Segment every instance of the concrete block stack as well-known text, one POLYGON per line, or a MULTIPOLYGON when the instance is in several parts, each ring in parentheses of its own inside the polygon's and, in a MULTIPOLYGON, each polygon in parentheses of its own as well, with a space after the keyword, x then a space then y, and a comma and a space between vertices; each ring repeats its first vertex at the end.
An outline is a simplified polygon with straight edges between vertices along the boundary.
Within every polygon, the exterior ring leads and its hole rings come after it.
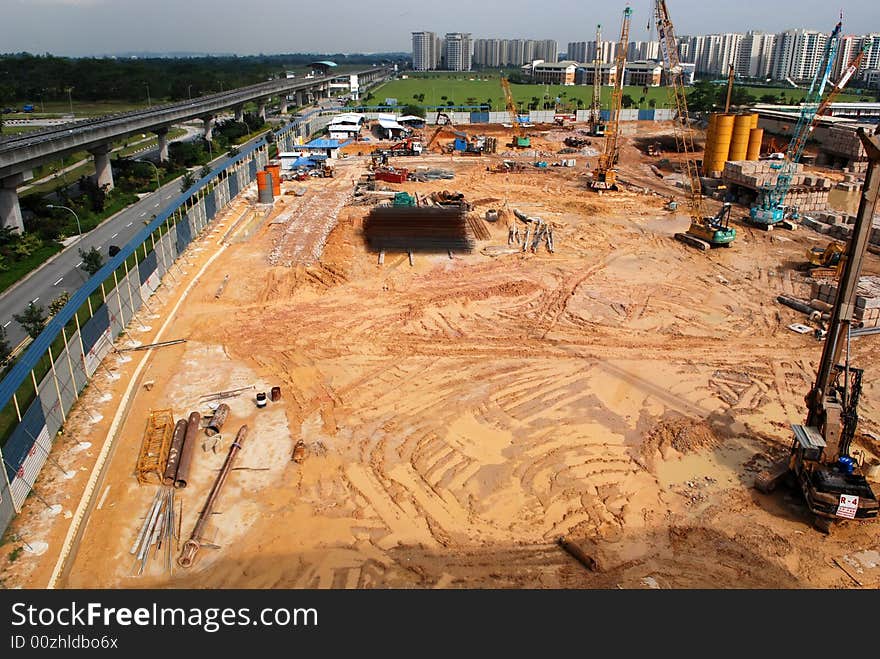
POLYGON ((856 174, 850 173, 846 173, 844 176, 844 181, 838 183, 833 187, 837 190, 841 190, 847 192, 853 192, 860 191, 863 185, 863 178, 859 178, 856 174))
MULTIPOLYGON (((856 216, 844 213, 831 211, 815 213, 808 217, 801 216, 801 224, 816 231, 845 241, 852 236, 852 227, 855 223, 856 216)), ((880 247, 880 215, 875 215, 869 241, 873 246, 880 247)))
MULTIPOLYGON (((880 277, 875 276, 861 277, 856 293, 854 319, 863 327, 870 328, 880 326, 880 277)), ((835 302, 837 291, 836 282, 828 281, 821 281, 812 284, 811 298, 831 304, 835 302)))
POLYGON ((866 160, 866 153, 858 135, 852 128, 842 127, 831 127, 828 131, 829 139, 822 144, 821 149, 826 152, 831 154, 853 160, 859 161, 866 160))
MULTIPOLYGON (((826 210, 828 201, 828 194, 831 188, 831 181, 825 177, 805 174, 802 165, 798 163, 786 201, 788 205, 796 206, 802 214, 826 210)), ((723 182, 734 189, 737 186, 758 192, 766 187, 775 185, 779 170, 773 168, 774 163, 778 168, 779 161, 736 161, 726 163, 722 176, 723 182)), ((743 203, 749 203, 744 198, 743 203)))

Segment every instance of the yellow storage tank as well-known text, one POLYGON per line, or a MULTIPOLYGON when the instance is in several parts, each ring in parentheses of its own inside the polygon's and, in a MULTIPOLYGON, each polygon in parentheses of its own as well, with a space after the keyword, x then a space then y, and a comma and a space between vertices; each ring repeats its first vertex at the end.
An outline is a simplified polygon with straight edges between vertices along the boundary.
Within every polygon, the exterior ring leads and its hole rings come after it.
POLYGON ((712 157, 709 161, 708 171, 709 175, 715 172, 722 172, 727 159, 733 134, 735 115, 731 114, 719 114, 716 120, 715 135, 713 140, 712 153, 712 157))
POLYGON ((712 157, 716 130, 717 114, 714 113, 710 115, 703 158, 703 175, 708 177, 709 173, 708 169, 710 160, 712 157))
POLYGON ((756 112, 751 115, 752 119, 750 128, 754 129, 758 127, 758 124, 759 116, 756 112))
POLYGON ((763 138, 764 129, 758 128, 754 128, 750 130, 748 146, 746 160, 758 160, 760 156, 763 138))
POLYGON ((727 159, 730 161, 741 161, 746 159, 753 115, 749 114, 735 115, 733 130, 727 159))

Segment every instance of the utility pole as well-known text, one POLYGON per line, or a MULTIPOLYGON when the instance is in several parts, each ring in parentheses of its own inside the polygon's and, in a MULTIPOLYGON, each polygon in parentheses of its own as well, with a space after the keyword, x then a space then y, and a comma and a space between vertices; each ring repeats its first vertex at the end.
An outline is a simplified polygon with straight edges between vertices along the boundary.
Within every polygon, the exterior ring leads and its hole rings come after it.
POLYGON ((72 87, 68 87, 66 90, 69 98, 69 104, 70 112, 71 116, 73 114, 72 103, 72 87))
POLYGON ((148 83, 144 83, 146 87, 148 102, 148 107, 152 108, 151 107, 151 100, 150 96, 149 85, 148 83))

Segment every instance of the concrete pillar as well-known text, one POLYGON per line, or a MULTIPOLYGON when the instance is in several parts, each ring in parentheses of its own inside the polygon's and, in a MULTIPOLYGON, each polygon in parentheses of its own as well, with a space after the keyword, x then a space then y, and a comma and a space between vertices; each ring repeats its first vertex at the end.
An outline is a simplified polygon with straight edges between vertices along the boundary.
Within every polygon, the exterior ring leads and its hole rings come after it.
POLYGON ((244 107, 245 106, 241 105, 234 108, 234 118, 236 122, 240 123, 244 121, 244 107))
POLYGON ((205 140, 210 141, 212 140, 213 130, 215 119, 214 115, 210 115, 202 118, 203 124, 203 136, 205 140))
POLYGON ((297 90, 295 93, 295 103, 297 107, 303 107, 306 103, 306 94, 301 90, 297 90))
POLYGON ((279 110, 280 114, 285 115, 288 113, 288 100, 286 94, 280 97, 279 110))
POLYGON ((18 232, 23 232, 23 222, 17 192, 17 188, 23 181, 23 177, 20 173, 0 180, 0 226, 13 228, 18 232))
POLYGON ((264 121, 265 121, 266 117, 266 102, 264 99, 260 99, 258 106, 258 117, 264 121))
POLYGON ((99 187, 107 192, 113 190, 114 184, 110 159, 110 144, 104 144, 89 150, 89 152, 94 157, 95 171, 94 180, 99 187))
POLYGON ((160 163, 168 161, 168 128, 166 127, 154 131, 158 139, 158 147, 159 161, 160 163))

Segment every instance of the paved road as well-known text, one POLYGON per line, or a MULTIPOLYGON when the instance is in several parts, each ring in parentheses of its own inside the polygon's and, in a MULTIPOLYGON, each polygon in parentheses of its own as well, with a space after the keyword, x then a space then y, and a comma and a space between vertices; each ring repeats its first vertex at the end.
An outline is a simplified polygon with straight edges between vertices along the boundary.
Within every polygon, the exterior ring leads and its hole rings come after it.
MULTIPOLYGON (((35 272, 19 285, 0 294, 0 326, 5 328, 10 345, 16 346, 25 338, 26 334, 12 316, 23 311, 31 301, 47 309, 53 299, 65 291, 72 295, 90 276, 79 267, 81 260, 77 249, 88 251, 94 246, 100 251, 106 263, 110 245, 124 246, 148 222, 180 194, 180 180, 176 180, 143 198, 108 221, 84 235, 82 239, 70 245, 50 264, 35 272)), ((212 162, 214 166, 225 160, 225 156, 212 162)), ((154 151, 138 155, 142 157, 153 155, 154 151)))

